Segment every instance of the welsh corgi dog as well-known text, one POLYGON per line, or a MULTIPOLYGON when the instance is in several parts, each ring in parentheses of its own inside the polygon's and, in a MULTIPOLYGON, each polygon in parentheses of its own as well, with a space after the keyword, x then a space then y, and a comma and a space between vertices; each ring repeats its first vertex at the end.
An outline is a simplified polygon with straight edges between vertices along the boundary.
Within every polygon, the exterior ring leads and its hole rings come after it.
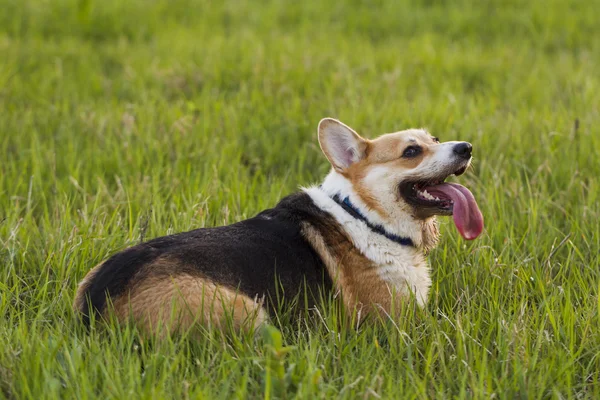
POLYGON ((226 226, 207 228, 156 238, 118 252, 89 271, 79 285, 73 306, 87 326, 92 318, 105 318, 111 313, 121 322, 133 322, 142 332, 175 334, 200 326, 222 328, 227 324, 237 329, 254 329, 274 317, 277 309, 295 299, 295 306, 315 308, 320 293, 336 293, 345 309, 364 316, 381 311, 390 315, 402 302, 416 301, 420 307, 427 303, 431 280, 426 254, 437 245, 439 233, 436 216, 452 216, 458 232, 468 241, 477 238, 483 230, 483 217, 471 192, 462 185, 444 182, 450 175, 462 175, 472 162, 472 147, 470 143, 457 141, 441 142, 423 129, 411 129, 383 135, 373 140, 365 139, 337 119, 325 118, 318 124, 318 141, 332 168, 320 185, 304 188, 284 198, 272 208, 261 212, 252 218, 226 226))

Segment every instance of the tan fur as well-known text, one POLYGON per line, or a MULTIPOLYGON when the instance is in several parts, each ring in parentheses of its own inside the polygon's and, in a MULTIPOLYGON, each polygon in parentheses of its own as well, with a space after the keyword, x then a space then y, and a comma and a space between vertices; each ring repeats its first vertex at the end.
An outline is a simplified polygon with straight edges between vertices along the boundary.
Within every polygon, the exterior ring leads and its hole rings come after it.
POLYGON ((431 146, 435 146, 437 144, 430 135, 423 133, 421 134, 413 133, 409 140, 404 133, 392 133, 383 135, 375 139, 371 140, 360 138, 364 143, 365 147, 363 158, 341 172, 343 176, 349 179, 352 183, 357 194, 366 205, 372 210, 376 211, 382 218, 386 218, 387 214, 377 198, 377 194, 372 192, 364 183, 365 178, 373 167, 384 164, 394 169, 401 170, 406 170, 415 168, 427 157, 431 154, 432 150, 431 146), (402 155, 407 147, 417 145, 422 148, 422 153, 416 157, 410 158, 402 158, 402 155))
POLYGON ((111 308, 120 322, 131 321, 144 332, 161 336, 166 334, 183 333, 193 328, 195 324, 201 324, 208 327, 226 328, 229 321, 235 330, 246 330, 256 328, 268 319, 267 315, 260 302, 254 300, 242 294, 201 277, 184 274, 173 276, 166 276, 148 277, 127 293, 120 296, 113 300, 111 308))
POLYGON ((421 245, 424 251, 427 252, 433 249, 437 246, 439 239, 439 226, 435 218, 430 218, 423 221, 422 230, 422 243, 421 245))
POLYGON ((429 145, 435 144, 429 137, 425 136, 410 135, 414 141, 408 140, 403 133, 392 133, 383 135, 375 139, 369 141, 368 151, 366 155, 366 160, 370 164, 377 164, 395 161, 399 161, 406 168, 415 168, 429 151, 429 145), (401 159, 403 153, 406 148, 413 145, 418 145, 423 147, 423 154, 413 159, 401 159))
POLYGON ((87 300, 85 295, 91 283, 99 271, 104 262, 101 262, 90 270, 79 284, 73 304, 73 308, 77 311, 83 309, 84 305, 87 300))
POLYGON ((351 241, 340 232, 328 231, 323 233, 308 223, 304 223, 302 231, 304 236, 317 252, 325 264, 328 272, 333 281, 336 291, 340 293, 345 307, 351 313, 356 311, 359 318, 370 314, 374 311, 390 315, 394 314, 399 309, 400 301, 406 299, 409 292, 394 294, 391 286, 381 278, 374 263, 364 256, 352 245, 351 241))

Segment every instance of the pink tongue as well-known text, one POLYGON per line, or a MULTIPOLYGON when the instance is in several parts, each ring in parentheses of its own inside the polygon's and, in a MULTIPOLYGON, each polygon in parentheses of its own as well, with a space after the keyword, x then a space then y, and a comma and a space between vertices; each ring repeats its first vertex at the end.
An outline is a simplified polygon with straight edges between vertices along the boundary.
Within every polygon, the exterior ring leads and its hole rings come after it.
POLYGON ((446 199, 452 200, 453 204, 453 216, 454 222, 458 230, 463 237, 468 240, 472 240, 479 236, 483 229, 483 217, 480 211, 473 195, 466 187, 455 183, 444 183, 439 185, 428 187, 426 188, 427 192, 436 197, 446 199))

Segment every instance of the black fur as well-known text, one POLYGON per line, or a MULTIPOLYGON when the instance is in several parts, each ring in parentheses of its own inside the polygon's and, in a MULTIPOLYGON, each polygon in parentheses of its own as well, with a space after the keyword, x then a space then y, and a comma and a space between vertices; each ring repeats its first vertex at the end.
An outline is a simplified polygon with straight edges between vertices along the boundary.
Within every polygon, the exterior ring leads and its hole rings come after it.
POLYGON ((90 308, 98 315, 105 309, 107 296, 114 298, 128 290, 144 278, 163 274, 174 275, 185 273, 201 276, 221 285, 234 289, 250 297, 265 297, 267 308, 272 315, 275 310, 277 299, 285 301, 299 296, 301 304, 311 306, 315 303, 318 289, 331 289, 332 282, 321 259, 301 233, 301 223, 306 222, 328 229, 339 229, 332 216, 317 207, 306 193, 300 192, 282 199, 276 207, 264 211, 252 218, 228 226, 200 229, 154 239, 115 254, 102 265, 85 293, 88 299, 82 310, 85 324, 89 324, 90 308), (168 259, 173 269, 153 268, 152 262, 159 257, 168 259), (304 283, 309 290, 309 296, 305 297, 300 291, 304 283))

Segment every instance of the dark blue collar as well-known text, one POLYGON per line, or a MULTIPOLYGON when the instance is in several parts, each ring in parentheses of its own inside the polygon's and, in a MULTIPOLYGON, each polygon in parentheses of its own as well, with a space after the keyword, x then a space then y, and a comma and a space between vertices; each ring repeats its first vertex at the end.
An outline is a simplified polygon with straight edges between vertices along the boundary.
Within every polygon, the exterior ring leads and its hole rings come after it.
POLYGON ((390 240, 402 245, 415 247, 413 241, 409 238, 405 237, 401 237, 395 234, 387 232, 381 225, 375 225, 368 221, 368 219, 350 202, 349 197, 346 197, 342 200, 338 194, 331 197, 331 198, 353 217, 362 221, 373 231, 380 234, 384 236, 390 240))

